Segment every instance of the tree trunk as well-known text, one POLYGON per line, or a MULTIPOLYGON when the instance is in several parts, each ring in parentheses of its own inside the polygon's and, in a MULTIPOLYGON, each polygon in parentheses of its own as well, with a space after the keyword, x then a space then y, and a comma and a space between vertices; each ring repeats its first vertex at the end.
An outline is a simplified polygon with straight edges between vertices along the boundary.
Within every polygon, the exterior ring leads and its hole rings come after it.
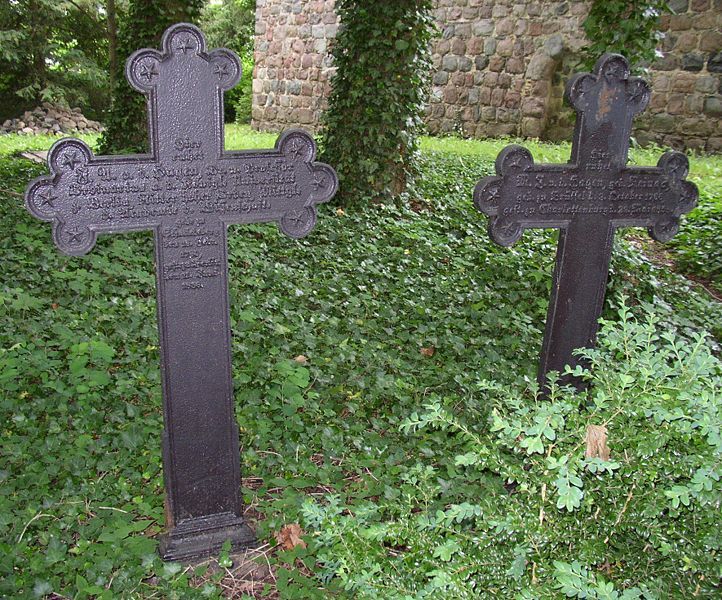
POLYGON ((109 52, 109 81, 111 89, 115 89, 116 78, 118 67, 118 54, 117 25, 115 0, 107 0, 106 4, 107 20, 107 32, 109 52))
POLYGON ((31 24, 30 31, 30 35, 32 50, 32 61, 33 69, 32 78, 33 82, 39 86, 38 92, 42 91, 47 85, 47 68, 45 60, 47 46, 48 30, 45 20, 45 14, 40 3, 34 0, 31 0, 28 5, 31 24))

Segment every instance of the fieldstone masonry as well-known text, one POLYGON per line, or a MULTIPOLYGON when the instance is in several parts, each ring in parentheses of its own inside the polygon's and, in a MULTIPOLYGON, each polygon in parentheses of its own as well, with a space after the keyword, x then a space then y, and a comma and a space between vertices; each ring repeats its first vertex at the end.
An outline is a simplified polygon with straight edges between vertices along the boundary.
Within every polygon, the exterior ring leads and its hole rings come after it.
POLYGON ((302 124, 304 128, 312 130, 316 128, 320 114, 325 107, 330 90, 329 80, 333 71, 327 43, 335 37, 338 27, 338 18, 334 11, 334 0, 256 0, 255 68, 253 86, 253 124, 258 129, 275 131, 287 128, 293 123, 302 124))
MULTIPOLYGON (((512 0, 435 0, 434 16, 440 33, 433 45, 434 79, 425 119, 430 133, 457 133, 472 137, 509 135, 550 139, 568 139, 573 128, 573 111, 563 105, 564 82, 579 68, 578 51, 586 43, 581 25, 589 10, 590 0, 550 1, 512 0)), ((662 55, 648 75, 653 91, 649 110, 635 125, 634 134, 639 141, 710 151, 722 150, 722 0, 671 0, 670 5, 676 14, 663 16, 661 25, 666 37, 659 43, 662 55)), ((316 129, 330 91, 329 81, 333 71, 328 51, 339 25, 332 0, 257 0, 253 110, 253 126, 262 130, 277 130, 300 125, 308 129, 316 129)))
POLYGON ((0 127, 0 134, 11 133, 16 133, 24 135, 103 132, 103 127, 99 122, 88 119, 82 114, 80 108, 70 108, 46 102, 31 111, 27 111, 20 117, 4 121, 0 127))

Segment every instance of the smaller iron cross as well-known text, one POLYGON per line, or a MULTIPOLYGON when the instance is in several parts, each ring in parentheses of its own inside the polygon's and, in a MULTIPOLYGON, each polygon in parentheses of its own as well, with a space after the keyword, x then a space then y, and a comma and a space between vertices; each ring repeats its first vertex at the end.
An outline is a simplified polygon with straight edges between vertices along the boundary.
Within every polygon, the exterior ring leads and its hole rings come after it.
MULTIPOLYGON (((578 113, 569 164, 535 165, 529 150, 517 145, 506 147, 496 159, 496 176, 485 177, 477 185, 474 194, 474 205, 490 217, 488 229, 493 240, 503 246, 512 246, 521 236, 525 228, 560 228, 557 256, 539 371, 539 382, 545 386, 548 371, 564 371, 565 365, 576 366, 579 362, 572 354, 574 349, 593 346, 603 305, 615 230, 619 227, 646 226, 651 236, 658 241, 669 241, 678 231, 679 217, 695 207, 698 194, 696 186, 685 180, 688 173, 688 159, 679 152, 667 152, 659 159, 657 167, 626 167, 632 120, 649 103, 650 89, 644 80, 630 76, 628 62, 620 55, 606 54, 597 61, 593 74, 576 74, 566 86, 566 99, 578 113)), ((571 379, 572 383, 581 388, 581 381, 571 379)))
POLYGON ((207 51, 203 33, 193 25, 177 24, 163 33, 162 50, 141 49, 128 58, 125 73, 130 84, 148 98, 150 155, 96 156, 81 140, 65 139, 54 144, 47 157, 51 174, 30 182, 26 194, 26 206, 35 217, 52 223, 53 241, 62 252, 75 256, 86 254, 95 244, 97 235, 139 230, 154 231, 158 314, 164 414, 163 455, 168 531, 159 548, 163 557, 170 560, 193 558, 217 551, 228 538, 237 549, 254 543, 253 534, 244 522, 240 490, 239 435, 234 415, 228 287, 227 229, 230 224, 276 221, 283 233, 295 239, 309 234, 316 222, 316 204, 328 201, 338 188, 337 176, 330 166, 314 162, 316 149, 313 139, 303 131, 291 130, 280 136, 273 150, 229 152, 224 149, 223 92, 237 84, 242 70, 238 57, 226 48, 207 51))

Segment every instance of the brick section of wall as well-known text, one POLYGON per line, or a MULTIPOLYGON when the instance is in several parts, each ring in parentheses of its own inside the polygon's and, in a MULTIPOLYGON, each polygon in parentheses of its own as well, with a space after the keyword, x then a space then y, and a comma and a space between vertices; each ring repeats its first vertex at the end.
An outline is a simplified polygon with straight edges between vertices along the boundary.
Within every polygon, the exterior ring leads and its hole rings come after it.
MULTIPOLYGON (((430 133, 457 133, 473 137, 509 135, 550 139, 570 139, 574 114, 562 104, 565 80, 578 68, 578 50, 586 43, 581 25, 589 10, 590 0, 550 1, 512 0, 436 0, 434 14, 440 34, 433 42, 434 73, 430 97, 426 112, 426 123, 430 133)), ((675 14, 661 19, 666 36, 661 45, 662 55, 648 77, 653 87, 652 104, 638 122, 635 133, 640 142, 654 141, 664 145, 720 152, 722 148, 722 0, 671 0, 675 14)), ((257 0, 253 113, 253 126, 262 130, 280 130, 294 125, 316 130, 330 90, 329 80, 333 70, 327 50, 339 27, 332 0, 257 0)))
POLYGON ((257 0, 255 37, 252 124, 257 130, 276 131, 299 126, 312 131, 316 129, 321 112, 325 109, 330 88, 329 81, 333 71, 328 53, 328 41, 335 37, 338 26, 338 19, 334 11, 334 0, 257 0))

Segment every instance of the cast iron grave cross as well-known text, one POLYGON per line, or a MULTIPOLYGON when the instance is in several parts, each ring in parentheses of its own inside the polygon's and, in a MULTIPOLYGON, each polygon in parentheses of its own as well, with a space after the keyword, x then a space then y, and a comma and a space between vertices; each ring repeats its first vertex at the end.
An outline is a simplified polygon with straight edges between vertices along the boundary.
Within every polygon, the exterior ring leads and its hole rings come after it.
POLYGON ((97 234, 144 230, 154 231, 164 419, 163 456, 168 532, 161 541, 160 554, 171 561, 215 552, 229 538, 236 549, 253 544, 253 535, 243 519, 240 479, 238 430, 234 416, 227 274, 227 228, 228 224, 278 221, 281 230, 293 239, 307 235, 316 224, 316 203, 328 201, 338 188, 334 169, 315 161, 315 143, 304 131, 289 131, 279 138, 275 150, 226 152, 223 140, 223 91, 235 86, 242 70, 237 56, 226 48, 207 52, 202 32, 192 25, 180 24, 170 27, 162 37, 162 52, 144 48, 127 59, 126 72, 127 81, 148 98, 150 155, 94 156, 82 141, 67 138, 54 144, 47 157, 51 174, 29 183, 25 204, 34 216, 53 223, 53 241, 63 253, 79 256, 92 250, 97 234))
MULTIPOLYGON (((573 349, 593 346, 603 305, 615 230, 619 227, 646 226, 653 239, 667 242, 678 230, 680 215, 689 212, 696 204, 697 188, 686 180, 689 162, 684 154, 669 151, 660 158, 657 167, 626 167, 633 116, 646 108, 651 92, 645 80, 630 76, 627 60, 620 55, 606 54, 599 59, 592 74, 577 74, 567 84, 566 99, 578 113, 569 164, 534 164, 529 150, 515 145, 505 148, 496 159, 496 174, 479 181, 474 193, 475 206, 490 217, 489 228, 491 237, 501 246, 512 246, 527 227, 560 228, 556 263, 539 370, 539 381, 544 386, 548 371, 563 371, 565 365, 575 366, 579 362, 572 354, 573 349)), ((571 379, 579 387, 581 382, 571 379)))

